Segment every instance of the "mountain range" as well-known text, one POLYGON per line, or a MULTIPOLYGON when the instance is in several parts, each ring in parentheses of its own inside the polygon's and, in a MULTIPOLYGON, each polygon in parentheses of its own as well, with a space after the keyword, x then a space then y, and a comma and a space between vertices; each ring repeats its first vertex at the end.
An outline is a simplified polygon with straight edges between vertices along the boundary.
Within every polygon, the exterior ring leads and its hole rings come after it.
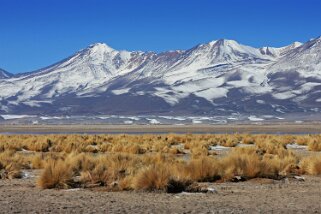
POLYGON ((132 114, 203 115, 260 114, 269 114, 273 115, 317 112, 321 111, 321 37, 303 43, 295 42, 287 46, 279 48, 269 47, 256 48, 240 44, 233 40, 220 39, 204 44, 200 44, 188 50, 178 50, 159 53, 153 52, 116 50, 103 43, 94 44, 55 64, 36 71, 14 75, 0 69, 0 114, 64 115, 90 115, 109 114, 128 115, 132 114))

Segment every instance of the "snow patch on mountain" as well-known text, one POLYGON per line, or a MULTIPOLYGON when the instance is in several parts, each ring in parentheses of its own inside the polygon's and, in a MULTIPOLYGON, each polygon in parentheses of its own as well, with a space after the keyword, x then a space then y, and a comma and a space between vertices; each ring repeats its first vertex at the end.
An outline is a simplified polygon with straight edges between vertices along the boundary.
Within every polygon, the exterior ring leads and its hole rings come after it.
POLYGON ((112 90, 113 95, 114 94, 117 95, 125 94, 129 92, 130 90, 130 88, 122 88, 124 89, 112 90))

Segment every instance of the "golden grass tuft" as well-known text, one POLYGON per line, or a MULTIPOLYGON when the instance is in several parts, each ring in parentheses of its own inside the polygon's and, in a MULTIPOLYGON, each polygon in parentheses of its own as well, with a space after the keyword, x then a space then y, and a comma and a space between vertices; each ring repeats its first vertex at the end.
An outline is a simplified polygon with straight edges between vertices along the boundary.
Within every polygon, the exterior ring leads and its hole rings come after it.
POLYGON ((319 140, 311 140, 308 144, 308 149, 311 151, 321 151, 321 138, 317 139, 319 140))
POLYGON ((168 168, 162 165, 154 165, 145 168, 138 173, 133 179, 132 188, 136 190, 143 190, 147 191, 160 190, 165 190, 168 184, 170 177, 170 172, 168 168))
POLYGON ((236 148, 222 160, 224 170, 224 174, 223 175, 224 179, 230 179, 234 177, 235 176, 242 176, 247 178, 251 178, 258 177, 261 170, 261 162, 259 157, 257 154, 255 149, 249 148, 236 148))
POLYGON ((213 181, 217 180, 221 178, 221 174, 222 168, 221 164, 217 159, 210 157, 203 156, 195 159, 192 159, 190 162, 179 165, 177 165, 176 170, 176 176, 181 180, 187 180, 203 182, 204 181, 213 181))
POLYGON ((304 136, 297 136, 295 142, 299 145, 308 145, 309 141, 310 141, 310 137, 308 136, 302 135, 304 136))
POLYGON ((317 155, 319 156, 306 157, 301 160, 300 163, 301 172, 305 174, 314 175, 321 175, 321 155, 317 155))
POLYGON ((44 168, 45 163, 44 156, 43 154, 37 154, 35 155, 30 157, 31 168, 34 169, 40 169, 44 168))
POLYGON ((245 135, 242 137, 242 141, 240 141, 244 144, 254 144, 255 142, 255 137, 251 135, 247 134, 248 135, 245 135))
POLYGON ((38 186, 44 189, 48 189, 55 188, 64 189, 69 188, 73 183, 73 179, 72 181, 73 176, 73 172, 67 165, 63 160, 50 160, 46 165, 43 172, 39 178, 38 181, 38 186))
POLYGON ((201 146, 197 146, 199 147, 193 147, 191 150, 192 157, 195 158, 202 156, 207 156, 209 153, 209 151, 207 147, 201 146))
POLYGON ((5 166, 0 163, 0 179, 18 179, 23 177, 23 175, 22 173, 19 165, 15 163, 11 163, 5 166))

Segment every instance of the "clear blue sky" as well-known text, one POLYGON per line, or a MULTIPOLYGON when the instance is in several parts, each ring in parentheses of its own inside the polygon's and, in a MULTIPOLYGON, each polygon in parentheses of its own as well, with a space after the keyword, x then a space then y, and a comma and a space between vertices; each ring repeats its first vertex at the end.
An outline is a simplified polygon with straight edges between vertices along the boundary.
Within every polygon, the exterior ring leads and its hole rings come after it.
POLYGON ((186 49, 198 44, 221 38, 234 39, 241 43, 257 47, 264 46, 283 46, 296 40, 305 41, 321 35, 321 0, 315 0, 164 0, 0 0, 0 67, 13 73, 32 71, 56 62, 93 43, 104 42, 117 49, 162 51, 173 49, 186 49))

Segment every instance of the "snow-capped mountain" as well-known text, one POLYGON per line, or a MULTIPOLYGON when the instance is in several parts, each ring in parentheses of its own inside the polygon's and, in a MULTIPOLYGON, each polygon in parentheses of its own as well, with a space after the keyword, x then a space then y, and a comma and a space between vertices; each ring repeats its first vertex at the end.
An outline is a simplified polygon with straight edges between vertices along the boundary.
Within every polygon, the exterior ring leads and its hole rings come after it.
POLYGON ((3 79, 8 78, 14 76, 12 74, 0 68, 0 79, 3 79))
POLYGON ((222 39, 198 45, 188 50, 179 50, 160 53, 136 51, 118 51, 105 44, 98 43, 80 51, 68 58, 51 66, 34 72, 13 76, 0 77, 0 113, 49 114, 193 114, 224 114, 253 113, 276 114, 318 111, 321 104, 321 38, 317 38, 303 44, 298 42, 279 48, 269 47, 255 48, 239 44, 235 41, 222 39))

